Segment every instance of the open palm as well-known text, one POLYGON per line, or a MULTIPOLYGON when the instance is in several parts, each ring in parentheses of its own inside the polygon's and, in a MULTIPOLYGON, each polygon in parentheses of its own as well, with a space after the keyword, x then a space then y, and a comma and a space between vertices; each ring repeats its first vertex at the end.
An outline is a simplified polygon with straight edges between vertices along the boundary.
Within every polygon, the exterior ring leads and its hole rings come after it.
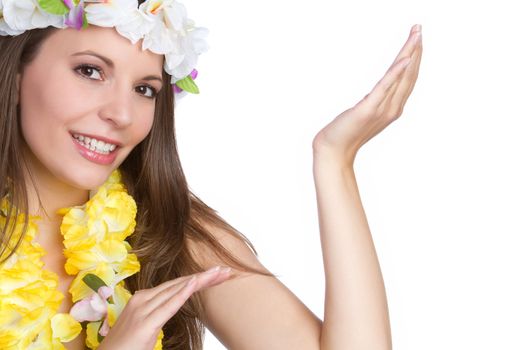
POLYGON ((329 153, 332 157, 335 156, 345 163, 352 163, 359 148, 395 120, 401 116, 405 104, 415 85, 418 75, 422 52, 421 25, 414 25, 411 29, 408 39, 395 59, 383 77, 365 97, 354 106, 344 111, 317 133, 313 142, 313 147, 316 153, 323 154, 329 153))

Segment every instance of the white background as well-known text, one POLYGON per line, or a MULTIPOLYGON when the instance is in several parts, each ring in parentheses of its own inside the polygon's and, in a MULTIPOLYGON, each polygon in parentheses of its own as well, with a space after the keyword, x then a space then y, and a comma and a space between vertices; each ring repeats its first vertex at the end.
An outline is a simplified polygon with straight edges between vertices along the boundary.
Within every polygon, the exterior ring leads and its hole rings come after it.
MULTIPOLYGON (((406 350, 525 349, 524 325, 525 206, 524 127, 525 61, 524 46, 525 22, 518 1, 431 1, 382 1, 301 0, 231 1, 184 1, 190 18, 210 30, 208 51, 199 57, 197 82, 202 94, 185 96, 176 109, 177 134, 181 158, 191 189, 254 243, 262 263, 278 276, 317 315, 323 319, 324 279, 312 169, 311 141, 318 130, 361 99, 383 75, 405 41, 413 24, 422 23, 424 52, 418 81, 401 117, 361 148, 355 163, 357 179, 383 273, 388 298, 394 348, 406 350)), ((205 350, 225 348, 207 331, 205 350)))

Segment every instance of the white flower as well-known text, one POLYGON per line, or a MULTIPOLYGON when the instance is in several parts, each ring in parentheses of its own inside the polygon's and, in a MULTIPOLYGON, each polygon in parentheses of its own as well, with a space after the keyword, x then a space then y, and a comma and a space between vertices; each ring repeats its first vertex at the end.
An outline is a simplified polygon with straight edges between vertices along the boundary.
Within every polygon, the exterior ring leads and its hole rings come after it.
MULTIPOLYGON (((154 20, 155 24, 151 30, 144 35, 143 49, 147 49, 160 54, 164 54, 175 51, 175 55, 180 53, 182 48, 187 46, 186 42, 189 32, 195 30, 194 21, 188 18, 185 6, 174 0, 151 0, 140 5, 139 11, 154 20)), ((192 40, 197 32, 190 35, 192 40)))
POLYGON ((173 5, 175 4, 173 0, 151 0, 143 3, 139 6, 138 10, 142 15, 150 20, 152 24, 144 34, 144 39, 142 43, 142 49, 144 50, 148 49, 153 52, 159 54, 164 54, 173 50, 174 46, 172 38, 176 35, 166 15, 167 11, 174 11, 173 5))
POLYGON ((164 12, 164 18, 169 28, 179 31, 184 30, 184 27, 188 21, 193 22, 187 18, 187 13, 186 9, 184 5, 173 0, 172 0, 170 6, 165 8, 167 9, 164 12))
POLYGON ((62 16, 51 14, 44 11, 40 8, 36 0, 2 0, 3 7, 2 11, 4 23, 0 24, 0 30, 3 30, 8 33, 12 32, 16 33, 8 35, 15 35, 23 33, 26 30, 37 28, 44 28, 50 26, 60 28, 64 28, 64 17, 62 16), (6 29, 2 24, 8 24, 6 29))
POLYGON ((178 36, 175 41, 177 47, 171 52, 167 53, 164 67, 167 72, 172 76, 171 81, 172 83, 185 77, 196 67, 199 53, 200 54, 207 51, 209 47, 205 39, 209 33, 209 29, 202 27, 195 27, 178 36))
POLYGON ((144 35, 152 29, 155 23, 153 19, 147 16, 143 13, 139 11, 132 11, 127 18, 118 25, 116 27, 117 32, 130 40, 134 44, 138 41, 144 37, 144 35))
POLYGON ((123 21, 127 22, 130 17, 133 16, 133 12, 136 12, 138 4, 137 0, 110 0, 109 2, 97 4, 98 3, 92 3, 86 4, 85 8, 86 16, 88 23, 104 27, 113 27, 118 25, 123 21))
POLYGON ((16 35, 20 34, 24 32, 23 30, 14 30, 9 27, 5 21, 3 17, 3 2, 4 1, 0 0, 0 34, 1 36, 12 35, 16 35))
POLYGON ((155 53, 160 54, 165 54, 175 49, 175 41, 177 36, 176 32, 170 30, 166 27, 162 21, 156 20, 154 23, 153 27, 149 32, 144 35, 144 39, 142 43, 142 51, 147 49, 155 53))
MULTIPOLYGON (((147 50, 160 55, 165 55, 164 66, 165 71, 171 76, 171 85, 187 77, 197 65, 198 56, 208 50, 206 39, 209 32, 207 28, 194 26, 194 21, 188 18, 185 6, 175 0, 147 0, 138 7, 138 0, 105 0, 99 3, 87 1, 87 3, 82 2, 88 24, 104 27, 115 27, 118 33, 127 38, 134 44, 142 39, 142 50, 147 50)), ((45 12, 38 4, 38 0, 0 0, 0 35, 17 35, 34 28, 44 28, 50 26, 61 28, 66 28, 66 19, 72 14, 62 15, 56 15, 45 12)), ((180 100, 187 92, 176 93, 176 100, 180 100)))

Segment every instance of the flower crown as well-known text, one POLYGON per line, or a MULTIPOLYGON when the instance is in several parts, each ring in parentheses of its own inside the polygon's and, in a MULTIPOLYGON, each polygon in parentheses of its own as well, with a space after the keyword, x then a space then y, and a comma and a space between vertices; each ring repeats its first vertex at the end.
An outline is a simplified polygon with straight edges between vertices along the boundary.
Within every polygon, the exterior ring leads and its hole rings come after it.
POLYGON ((194 26, 194 21, 188 18, 184 5, 174 0, 147 0, 138 7, 138 0, 0 0, 0 36, 16 36, 27 30, 52 26, 58 28, 66 28, 70 27, 79 30, 87 27, 88 23, 103 27, 115 27, 118 33, 129 39, 134 44, 142 38, 142 50, 148 49, 157 54, 165 54, 164 69, 171 77, 171 83, 176 102, 189 93, 199 94, 199 90, 194 80, 197 76, 196 64, 198 56, 209 48, 205 40, 209 32, 207 28, 194 26))

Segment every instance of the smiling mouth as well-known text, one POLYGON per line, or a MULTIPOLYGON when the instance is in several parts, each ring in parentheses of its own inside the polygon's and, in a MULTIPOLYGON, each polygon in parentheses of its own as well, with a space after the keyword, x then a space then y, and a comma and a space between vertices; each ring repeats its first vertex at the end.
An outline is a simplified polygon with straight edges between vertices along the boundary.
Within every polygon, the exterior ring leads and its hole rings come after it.
POLYGON ((76 142, 84 147, 89 150, 100 154, 107 155, 115 151, 118 147, 117 145, 109 143, 90 137, 74 133, 72 136, 76 142))

